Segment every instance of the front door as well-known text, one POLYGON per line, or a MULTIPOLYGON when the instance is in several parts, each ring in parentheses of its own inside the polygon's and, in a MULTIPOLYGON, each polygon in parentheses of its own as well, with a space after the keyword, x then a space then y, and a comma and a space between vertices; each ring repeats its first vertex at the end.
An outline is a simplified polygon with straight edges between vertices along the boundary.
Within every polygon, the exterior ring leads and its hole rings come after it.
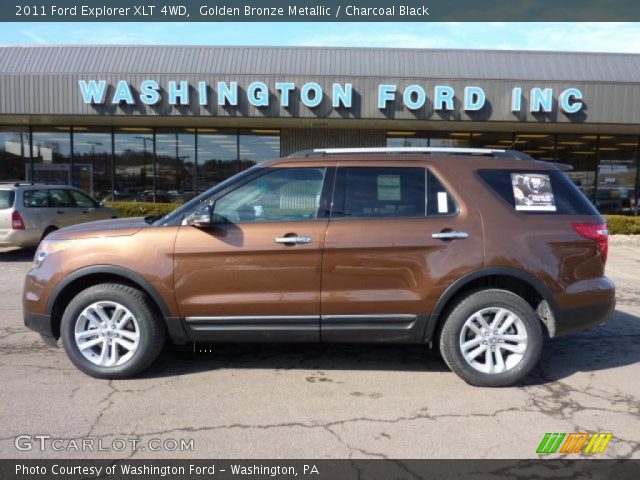
POLYGON ((175 246, 175 284, 180 313, 194 337, 205 340, 262 340, 319 341, 320 291, 322 252, 328 221, 328 204, 323 204, 330 190, 334 170, 323 167, 281 167, 269 169, 213 202, 213 227, 206 228, 184 225, 180 227, 175 246))
POLYGON ((397 161, 393 167, 383 161, 378 167, 361 167, 355 162, 338 164, 333 209, 326 237, 323 265, 321 335, 322 341, 372 341, 417 342, 422 341, 428 316, 440 295, 460 275, 483 265, 481 220, 474 206, 465 204, 452 194, 432 171, 420 165, 397 161))

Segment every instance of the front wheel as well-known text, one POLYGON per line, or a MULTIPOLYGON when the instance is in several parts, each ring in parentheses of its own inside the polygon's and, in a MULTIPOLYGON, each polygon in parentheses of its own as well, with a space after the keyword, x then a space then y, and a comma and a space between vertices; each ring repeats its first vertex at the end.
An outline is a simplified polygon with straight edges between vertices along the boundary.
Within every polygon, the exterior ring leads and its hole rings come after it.
POLYGON ((455 305, 446 319, 440 334, 440 347, 441 353, 448 366, 460 377, 469 384, 476 386, 496 387, 512 385, 527 375, 539 360, 543 342, 541 323, 532 307, 521 297, 509 291, 497 289, 484 289, 472 292, 463 298, 455 305))
POLYGON ((99 378, 120 379, 134 376, 149 366, 161 351, 165 340, 165 328, 154 307, 145 293, 128 285, 113 283, 91 286, 75 296, 65 310, 61 324, 61 336, 66 353, 75 366, 88 375, 99 378))

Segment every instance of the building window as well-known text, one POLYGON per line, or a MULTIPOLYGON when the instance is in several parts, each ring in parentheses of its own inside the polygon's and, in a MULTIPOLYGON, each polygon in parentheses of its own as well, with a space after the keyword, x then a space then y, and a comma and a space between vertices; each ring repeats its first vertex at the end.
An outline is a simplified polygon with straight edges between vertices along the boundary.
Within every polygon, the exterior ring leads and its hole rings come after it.
POLYGON ((153 154, 153 134, 151 128, 122 128, 116 130, 114 135, 115 143, 115 174, 114 191, 111 200, 124 201, 154 201, 153 186, 154 163, 153 154))
POLYGON ((17 127, 0 127, 0 181, 24 181, 30 177, 29 172, 30 167, 29 136, 29 132, 27 128, 17 127))
POLYGON ((459 148, 470 147, 472 144, 472 137, 476 136, 480 137, 484 134, 476 134, 468 132, 435 132, 430 135, 429 147, 442 147, 459 148))
POLYGON ((568 164, 572 166, 573 170, 565 172, 572 180, 592 202, 595 200, 595 176, 597 161, 597 135, 557 135, 557 152, 556 156, 557 162, 568 164))
POLYGON ((556 147, 554 134, 542 133, 516 133, 513 142, 513 149, 521 151, 537 159, 547 161, 556 161, 555 155, 556 147))
POLYGON ((71 183, 71 127, 55 127, 44 129, 37 128, 33 130, 32 136, 33 152, 33 176, 30 180, 41 182, 55 183, 67 185, 71 183))
POLYGON ((238 154, 237 150, 238 142, 238 138, 236 133, 220 131, 216 129, 197 129, 198 177, 197 185, 199 191, 203 191, 214 186, 224 180, 230 177, 238 172, 238 154))
POLYGON ((630 136, 600 135, 599 140, 599 157, 597 203, 598 209, 604 213, 632 214, 636 211, 637 201, 636 181, 637 175, 638 143, 638 137, 630 136))
POLYGON ((192 128, 191 131, 185 130, 156 130, 156 202, 185 202, 196 195, 195 172, 195 161, 196 155, 195 148, 195 132, 192 128))
POLYGON ((106 129, 79 127, 73 127, 73 174, 72 185, 83 190, 99 200, 108 199, 112 194, 112 139, 110 129, 106 129))
POLYGON ((426 132, 407 131, 390 131, 386 133, 387 137, 386 142, 387 147, 429 147, 429 139, 426 132))
POLYGON ((240 133, 239 140, 239 151, 240 169, 243 170, 252 166, 268 160, 274 159, 280 157, 280 135, 278 130, 260 130, 256 129, 240 133))

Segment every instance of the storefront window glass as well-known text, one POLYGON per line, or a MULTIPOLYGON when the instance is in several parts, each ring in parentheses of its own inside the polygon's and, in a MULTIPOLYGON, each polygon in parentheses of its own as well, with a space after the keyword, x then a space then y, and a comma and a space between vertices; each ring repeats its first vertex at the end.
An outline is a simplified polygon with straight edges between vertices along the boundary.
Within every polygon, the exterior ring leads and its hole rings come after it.
POLYGON ((0 181, 24 181, 29 177, 28 172, 30 163, 29 144, 29 133, 27 128, 17 127, 0 127, 0 181))
POLYGON ((600 211, 604 213, 631 214, 636 211, 637 199, 637 192, 635 186, 637 175, 638 141, 638 137, 630 136, 601 135, 599 142, 599 162, 597 204, 600 211))
POLYGON ((43 182, 64 184, 67 185, 71 183, 71 136, 70 127, 55 127, 52 129, 33 129, 33 177, 31 180, 43 182))
POLYGON ((156 133, 156 170, 157 174, 156 185, 156 202, 177 202, 181 203, 188 200, 196 195, 195 188, 195 131, 191 131, 185 130, 176 130, 168 131, 159 129, 156 133))
POLYGON ((112 149, 110 129, 91 129, 83 127, 74 127, 73 134, 73 147, 74 159, 73 186, 80 188, 100 201, 109 197, 112 193, 112 149))
POLYGON ((597 141, 597 135, 557 135, 557 161, 563 163, 571 165, 573 170, 565 172, 592 202, 594 201, 595 185, 595 173, 597 161, 596 151, 597 141))
POLYGON ((239 151, 240 169, 243 170, 252 166, 268 160, 274 159, 280 157, 280 140, 279 131, 275 130, 251 130, 246 132, 241 132, 239 139, 239 151))
POLYGON ((417 132, 409 131, 405 132, 401 131, 389 131, 387 134, 387 138, 386 143, 387 147, 429 147, 429 140, 426 132, 417 132))
POLYGON ((513 149, 517 148, 514 142, 514 135, 510 132, 505 133, 483 132, 477 132, 472 134, 469 140, 469 146, 476 148, 483 148, 505 150, 512 148, 513 149))
POLYGON ((153 134, 151 129, 122 128, 115 131, 115 178, 114 191, 111 199, 121 201, 153 201, 153 134))
POLYGON ((466 132, 433 132, 430 136, 430 141, 429 143, 431 147, 444 147, 459 148, 470 147, 472 142, 472 133, 466 132))
POLYGON ((238 159, 237 146, 238 138, 235 132, 226 132, 215 129, 197 129, 198 155, 198 190, 203 191, 214 186, 222 181, 238 172, 238 159))
POLYGON ((523 152, 537 159, 547 161, 555 161, 555 152, 556 148, 555 143, 555 135, 548 133, 516 133, 514 139, 513 144, 513 148, 523 152))

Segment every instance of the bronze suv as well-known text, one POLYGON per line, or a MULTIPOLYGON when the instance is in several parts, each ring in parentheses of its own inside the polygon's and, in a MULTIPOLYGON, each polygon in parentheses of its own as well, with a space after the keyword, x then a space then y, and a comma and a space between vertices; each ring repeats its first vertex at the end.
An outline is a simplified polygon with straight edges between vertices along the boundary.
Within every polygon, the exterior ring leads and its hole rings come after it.
POLYGON ((40 244, 24 285, 24 323, 52 343, 60 338, 71 361, 83 372, 99 378, 123 378, 138 374, 154 361, 168 338, 177 345, 192 342, 384 342, 437 345, 449 367, 465 381, 478 386, 507 386, 522 379, 538 361, 545 336, 556 337, 603 323, 614 309, 615 287, 604 274, 608 242, 607 226, 598 212, 564 173, 566 166, 535 160, 519 152, 481 149, 386 149, 318 149, 257 165, 220 184, 161 218, 133 218, 92 222, 55 231, 40 244))

